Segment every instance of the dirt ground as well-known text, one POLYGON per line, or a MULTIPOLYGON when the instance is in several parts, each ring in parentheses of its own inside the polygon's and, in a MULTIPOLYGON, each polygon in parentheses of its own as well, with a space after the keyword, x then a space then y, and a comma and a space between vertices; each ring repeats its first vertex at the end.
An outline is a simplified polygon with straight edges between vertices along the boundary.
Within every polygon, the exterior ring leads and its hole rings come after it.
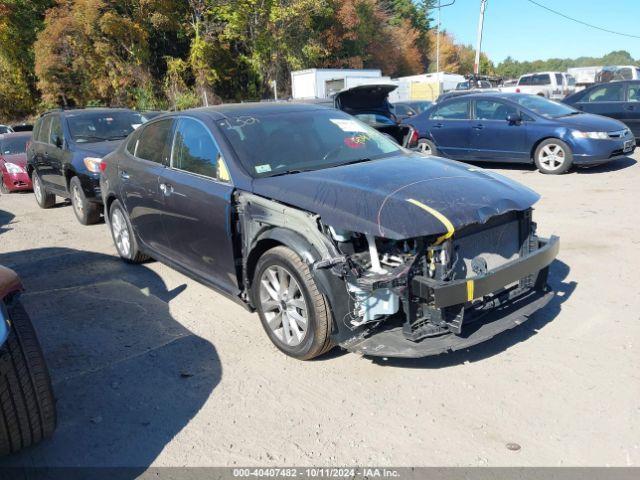
POLYGON ((640 293, 638 286, 640 235, 640 164, 630 158, 591 170, 556 177, 542 175, 527 167, 491 167, 543 194, 534 214, 541 234, 561 236, 561 252, 551 271, 551 284, 558 293, 556 299, 527 323, 466 351, 409 361, 373 360, 337 350, 316 361, 302 362, 285 357, 270 344, 257 318, 222 296, 155 261, 137 267, 119 261, 105 224, 81 227, 68 204, 47 211, 39 209, 31 193, 0 196, 0 262, 18 270, 28 288, 22 299, 36 326, 51 370, 60 420, 54 438, 2 462, 6 465, 73 465, 180 466, 287 465, 496 466, 639 465, 640 461, 640 293), (506 448, 509 443, 519 444, 519 451, 506 448))

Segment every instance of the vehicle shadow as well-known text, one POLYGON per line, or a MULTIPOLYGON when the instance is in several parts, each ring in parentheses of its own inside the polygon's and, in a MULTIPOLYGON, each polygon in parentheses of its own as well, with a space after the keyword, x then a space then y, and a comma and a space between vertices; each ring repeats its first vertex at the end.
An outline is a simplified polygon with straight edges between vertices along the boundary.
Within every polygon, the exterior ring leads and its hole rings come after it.
POLYGON ((573 294, 578 284, 574 281, 566 281, 571 269, 568 265, 556 259, 550 266, 548 282, 556 294, 553 298, 545 307, 534 313, 532 317, 524 324, 502 333, 482 343, 466 349, 433 356, 415 359, 368 357, 375 363, 385 366, 408 368, 436 369, 449 367, 469 362, 476 362, 498 354, 519 343, 528 340, 536 335, 538 331, 552 321, 560 314, 562 304, 573 294))
MULTIPOLYGON (((634 158, 626 156, 604 164, 592 167, 582 167, 584 168, 575 167, 570 170, 569 174, 577 173, 578 174, 592 174, 619 171, 634 165, 638 162, 634 158)), ((537 173, 537 169, 534 164, 514 163, 482 162, 467 162, 480 168, 495 170, 508 170, 521 171, 524 173, 537 173)))
POLYGON ((637 162, 634 158, 630 157, 625 157, 600 165, 588 168, 581 168, 573 169, 572 172, 583 174, 598 174, 608 172, 612 172, 622 170, 630 167, 636 164, 637 162))
POLYGON ((64 248, 46 248, 0 254, 0 262, 19 272, 25 286, 22 302, 31 317, 42 345, 51 374, 58 412, 58 427, 52 438, 36 446, 0 461, 0 467, 129 467, 119 472, 118 478, 136 478, 151 464, 165 447, 197 414, 221 379, 222 369, 216 350, 210 342, 195 335, 172 317, 168 303, 185 289, 185 284, 170 291, 158 275, 144 265, 128 265, 113 256, 64 248))
POLYGON ((15 216, 15 215, 7 211, 0 209, 0 234, 11 230, 13 229, 9 226, 13 220, 15 216))

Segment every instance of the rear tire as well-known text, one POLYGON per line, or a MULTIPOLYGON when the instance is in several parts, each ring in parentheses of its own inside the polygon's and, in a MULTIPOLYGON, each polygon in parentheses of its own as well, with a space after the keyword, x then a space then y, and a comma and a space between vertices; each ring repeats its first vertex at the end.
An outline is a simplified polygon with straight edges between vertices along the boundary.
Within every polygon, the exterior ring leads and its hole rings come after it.
POLYGON ((48 192, 42 183, 38 173, 34 169, 32 176, 32 180, 34 195, 38 204, 41 208, 46 209, 53 207, 55 204, 55 195, 48 192))
POLYGON ((431 155, 438 156, 438 150, 436 146, 432 141, 425 138, 418 139, 417 150, 421 153, 427 155, 431 155))
POLYGON ((292 250, 284 246, 277 246, 264 253, 257 263, 252 285, 252 298, 260 317, 264 329, 275 346, 289 356, 303 360, 309 360, 326 352, 333 347, 330 337, 332 321, 332 315, 327 301, 318 288, 306 263, 292 250), (281 291, 271 283, 267 283, 271 288, 271 293, 264 285, 263 280, 269 281, 274 272, 277 276, 277 283, 284 286, 281 291), (290 276, 284 283, 282 277, 290 276), (274 296, 280 297, 277 301, 274 296))
POLYGON ((73 177, 70 182, 69 188, 73 210, 79 222, 83 225, 91 225, 97 223, 100 219, 100 207, 97 203, 91 202, 87 199, 82 188, 80 180, 78 177, 73 177))
POLYGON ((35 444, 52 435, 57 424, 55 402, 49 374, 42 351, 29 317, 21 304, 17 303, 9 311, 12 322, 8 338, 0 350, 0 455, 7 455, 35 444))
POLYGON ((539 171, 544 174, 561 174, 565 173, 571 168, 573 160, 573 155, 571 149, 568 144, 559 139, 553 138, 542 141, 538 146, 534 154, 534 161, 539 171))
POLYGON ((124 261, 135 264, 143 262, 151 258, 140 251, 136 237, 126 212, 118 200, 114 200, 109 209, 109 226, 116 249, 119 255, 124 261))

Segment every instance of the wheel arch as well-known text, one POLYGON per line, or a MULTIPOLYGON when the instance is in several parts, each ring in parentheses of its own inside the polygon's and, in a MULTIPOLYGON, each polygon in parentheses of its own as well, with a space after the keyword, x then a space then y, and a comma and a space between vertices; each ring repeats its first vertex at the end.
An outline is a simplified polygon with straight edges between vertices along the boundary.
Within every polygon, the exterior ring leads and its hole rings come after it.
POLYGON ((246 285, 251 288, 256 266, 261 256, 270 249, 279 246, 286 246, 300 256, 303 261, 310 265, 321 257, 313 245, 300 234, 292 230, 282 227, 273 227, 261 233, 254 241, 251 249, 248 254, 246 264, 246 285))
POLYGON ((534 143, 530 152, 530 158, 531 162, 535 162, 535 153, 539 145, 543 142, 547 140, 554 139, 562 141, 566 143, 562 138, 556 136, 550 135, 537 139, 534 143))

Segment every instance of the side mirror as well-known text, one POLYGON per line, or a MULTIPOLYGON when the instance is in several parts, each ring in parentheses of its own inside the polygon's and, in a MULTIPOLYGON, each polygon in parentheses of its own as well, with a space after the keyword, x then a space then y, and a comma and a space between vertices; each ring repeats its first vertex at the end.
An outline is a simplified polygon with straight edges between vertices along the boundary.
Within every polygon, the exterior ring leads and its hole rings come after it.
POLYGON ((510 124, 519 124, 522 122, 522 118, 520 115, 516 114, 509 114, 508 116, 507 114, 506 121, 510 124))
POLYGON ((412 111, 408 111, 407 114, 407 116, 412 116, 416 114, 412 111))
POLYGON ((54 141, 54 145, 58 148, 62 149, 63 145, 63 140, 60 136, 56 136, 54 141))

